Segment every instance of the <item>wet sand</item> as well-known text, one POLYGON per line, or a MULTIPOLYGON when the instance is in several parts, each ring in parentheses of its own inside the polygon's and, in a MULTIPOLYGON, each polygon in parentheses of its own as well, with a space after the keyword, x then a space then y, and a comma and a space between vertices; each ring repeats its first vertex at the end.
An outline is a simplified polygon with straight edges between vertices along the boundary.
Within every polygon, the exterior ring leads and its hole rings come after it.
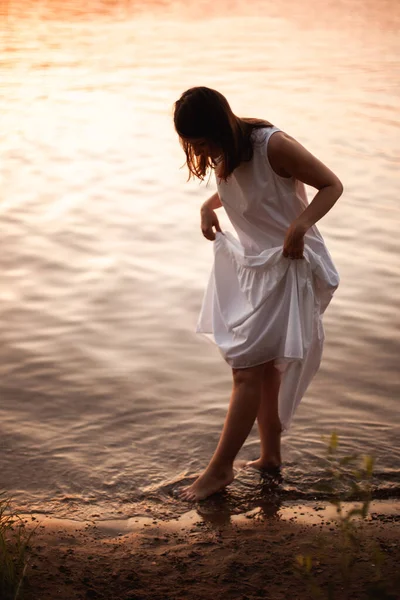
POLYGON ((295 557, 300 554, 314 556, 312 572, 317 584, 323 586, 326 598, 328 583, 334 584, 335 598, 345 599, 380 598, 395 599, 400 597, 399 558, 400 503, 373 502, 367 521, 360 523, 360 542, 349 585, 344 590, 340 567, 343 551, 339 532, 334 522, 332 508, 321 503, 293 504, 270 516, 259 510, 233 516, 224 522, 223 512, 213 523, 200 513, 200 505, 190 506, 191 510, 172 520, 153 515, 125 520, 105 521, 95 514, 92 521, 82 522, 34 515, 36 520, 27 524, 28 529, 37 524, 26 574, 25 600, 70 600, 92 598, 119 600, 157 600, 189 598, 195 600, 214 598, 216 593, 223 598, 251 599, 255 598, 308 600, 312 597, 305 579, 296 574, 295 557), (380 574, 386 586, 385 594, 376 589, 372 596, 367 596, 366 591, 376 576, 373 551, 374 544, 379 547, 384 558, 380 574))

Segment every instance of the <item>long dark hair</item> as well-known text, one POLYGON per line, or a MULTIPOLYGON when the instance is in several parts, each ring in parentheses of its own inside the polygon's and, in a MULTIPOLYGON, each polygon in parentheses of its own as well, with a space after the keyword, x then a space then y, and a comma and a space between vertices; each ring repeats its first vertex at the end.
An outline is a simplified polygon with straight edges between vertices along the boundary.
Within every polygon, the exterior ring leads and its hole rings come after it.
POLYGON ((233 171, 241 162, 251 160, 253 156, 253 145, 251 136, 254 129, 272 127, 271 123, 265 120, 250 118, 238 118, 232 111, 226 98, 216 90, 205 87, 194 87, 185 91, 175 103, 174 108, 174 124, 186 156, 186 163, 189 170, 189 178, 194 177, 204 180, 207 170, 216 166, 215 160, 204 155, 196 156, 193 147, 189 142, 188 138, 203 138, 219 146, 222 150, 221 155, 223 160, 219 174, 219 178, 226 180, 233 171))

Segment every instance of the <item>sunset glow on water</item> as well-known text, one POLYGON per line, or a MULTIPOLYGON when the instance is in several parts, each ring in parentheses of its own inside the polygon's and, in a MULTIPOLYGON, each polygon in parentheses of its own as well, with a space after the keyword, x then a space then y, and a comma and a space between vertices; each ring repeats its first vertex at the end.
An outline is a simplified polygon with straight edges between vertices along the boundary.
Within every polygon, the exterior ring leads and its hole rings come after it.
MULTIPOLYGON (((311 498, 319 477, 324 447, 321 437, 336 429, 344 452, 372 453, 377 457, 374 494, 400 497, 398 440, 400 263, 399 258, 400 189, 399 44, 400 8, 396 1, 333 2, 316 11, 315 2, 218 2, 85 2, 27 2, 9 0, 1 3, 0 75, 0 240, 0 342, 0 487, 14 492, 19 507, 87 517, 96 505, 107 515, 131 515, 137 500, 175 502, 165 493, 170 484, 205 467, 219 439, 231 390, 231 373, 215 348, 193 333, 212 262, 212 244, 203 238, 199 225, 199 205, 216 190, 212 177, 208 185, 188 182, 183 153, 172 125, 173 103, 186 88, 196 85, 212 86, 226 95, 236 115, 266 118, 298 140, 340 176, 346 190, 334 209, 318 224, 341 276, 341 284, 325 317, 326 341, 322 366, 300 406, 292 428, 283 441, 284 479, 282 497, 311 498)), ((257 458, 259 445, 256 425, 239 457, 257 458)), ((222 227, 232 230, 226 216, 220 215, 222 227)), ((248 501, 236 490, 238 502, 248 501)))

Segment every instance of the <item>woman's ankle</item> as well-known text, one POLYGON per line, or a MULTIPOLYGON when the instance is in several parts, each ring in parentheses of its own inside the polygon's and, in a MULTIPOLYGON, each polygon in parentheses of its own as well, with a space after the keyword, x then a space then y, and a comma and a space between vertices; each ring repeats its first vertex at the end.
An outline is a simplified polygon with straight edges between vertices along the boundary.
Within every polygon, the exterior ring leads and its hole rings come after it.
POLYGON ((269 468, 273 468, 280 467, 282 463, 280 456, 274 456, 268 455, 270 456, 260 456, 260 464, 264 466, 262 467, 269 468))
POLYGON ((278 469, 282 466, 282 462, 278 457, 274 457, 268 456, 270 457, 261 457, 258 459, 254 461, 250 461, 246 464, 252 466, 253 466, 260 469, 278 469))
POLYGON ((212 472, 213 472, 217 474, 223 474, 230 473, 233 469, 233 463, 227 462, 222 462, 218 460, 214 460, 212 459, 209 464, 207 468, 208 469, 212 472))

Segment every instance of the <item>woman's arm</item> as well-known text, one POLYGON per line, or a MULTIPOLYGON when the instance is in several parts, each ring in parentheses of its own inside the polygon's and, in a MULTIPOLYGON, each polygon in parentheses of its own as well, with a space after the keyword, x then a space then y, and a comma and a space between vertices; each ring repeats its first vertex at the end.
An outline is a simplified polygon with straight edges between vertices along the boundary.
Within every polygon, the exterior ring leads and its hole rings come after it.
POLYGON ((293 258, 303 258, 304 236, 308 229, 320 219, 331 209, 343 192, 343 185, 337 176, 326 166, 290 136, 282 132, 277 132, 270 138, 268 146, 268 157, 272 168, 282 176, 293 177, 319 190, 305 210, 292 223, 287 232, 284 244, 284 255, 293 258))
POLYGON ((218 192, 216 192, 206 201, 202 204, 200 212, 201 216, 201 229, 204 236, 212 242, 215 238, 215 234, 213 228, 217 231, 222 232, 219 223, 218 218, 214 210, 222 206, 218 192))
POLYGON ((223 206, 220 200, 218 192, 215 192, 209 199, 204 202, 201 208, 201 212, 203 212, 209 209, 214 210, 223 206))

